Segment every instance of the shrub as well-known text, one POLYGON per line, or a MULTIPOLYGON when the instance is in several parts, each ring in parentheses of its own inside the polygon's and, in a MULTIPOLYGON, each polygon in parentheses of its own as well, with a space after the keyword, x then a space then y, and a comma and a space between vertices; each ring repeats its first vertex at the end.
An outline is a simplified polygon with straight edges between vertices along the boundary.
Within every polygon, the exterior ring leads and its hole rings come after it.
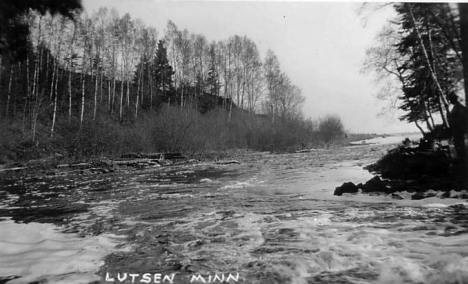
POLYGON ((0 139, 0 162, 31 159, 55 153, 61 153, 70 160, 81 159, 93 156, 112 156, 133 152, 179 152, 189 155, 218 155, 229 150, 246 149, 265 151, 293 151, 307 147, 320 146, 331 141, 343 133, 343 127, 339 117, 328 116, 317 123, 311 120, 271 118, 271 116, 251 114, 241 109, 233 109, 231 113, 221 109, 213 109, 202 114, 196 108, 162 105, 159 109, 152 111, 142 111, 136 120, 131 112, 126 113, 121 121, 109 114, 99 113, 95 120, 88 114, 81 125, 78 117, 72 117, 70 122, 67 115, 63 114, 58 117, 53 138, 50 138, 50 125, 45 121, 38 120, 35 143, 31 144, 32 138, 30 131, 23 134, 21 115, 16 121, 4 122, 0 125, 1 134, 0 139))
POLYGON ((338 138, 343 137, 345 133, 343 123, 342 125, 341 119, 339 116, 335 115, 327 115, 319 121, 318 129, 323 141, 328 144, 332 143, 338 138))

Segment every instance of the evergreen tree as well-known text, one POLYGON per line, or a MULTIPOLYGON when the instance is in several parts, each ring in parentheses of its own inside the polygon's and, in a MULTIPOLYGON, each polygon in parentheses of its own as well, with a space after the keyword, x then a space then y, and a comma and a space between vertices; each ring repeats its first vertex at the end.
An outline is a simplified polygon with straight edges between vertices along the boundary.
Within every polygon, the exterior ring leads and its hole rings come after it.
POLYGON ((173 100, 175 96, 173 78, 174 73, 173 69, 168 60, 166 47, 164 45, 164 41, 160 40, 157 47, 156 54, 154 61, 153 67, 154 67, 153 73, 153 77, 155 82, 156 89, 158 92, 162 101, 172 103, 171 100, 173 100))
POLYGON ((207 89, 206 91, 213 96, 219 96, 219 91, 221 87, 219 75, 216 66, 216 55, 214 47, 214 45, 213 44, 210 48, 210 68, 208 72, 207 85, 207 89))
POLYGON ((410 71, 407 77, 404 92, 403 103, 400 108, 412 112, 420 112, 406 115, 401 118, 411 121, 418 119, 425 120, 429 130, 433 130, 433 114, 440 116, 444 126, 448 127, 447 119, 448 105, 445 95, 455 90, 460 78, 461 62, 455 58, 459 52, 459 47, 453 40, 453 29, 448 29, 450 17, 444 4, 411 3, 395 4, 396 10, 400 17, 399 22, 401 29, 402 39, 397 45, 397 51, 403 57, 410 58, 400 67, 410 71))
POLYGON ((380 33, 378 38, 379 44, 368 50, 364 70, 374 70, 378 75, 377 80, 386 82, 379 97, 389 101, 393 106, 397 106, 406 113, 400 119, 410 122, 414 122, 423 134, 427 131, 420 126, 424 124, 429 131, 433 131, 438 123, 448 128, 447 116, 449 111, 449 107, 446 95, 451 92, 458 91, 462 77, 462 60, 456 11, 446 3, 398 3, 393 6, 399 17, 393 21, 380 33), (388 76, 392 77, 395 81, 389 81, 388 76))

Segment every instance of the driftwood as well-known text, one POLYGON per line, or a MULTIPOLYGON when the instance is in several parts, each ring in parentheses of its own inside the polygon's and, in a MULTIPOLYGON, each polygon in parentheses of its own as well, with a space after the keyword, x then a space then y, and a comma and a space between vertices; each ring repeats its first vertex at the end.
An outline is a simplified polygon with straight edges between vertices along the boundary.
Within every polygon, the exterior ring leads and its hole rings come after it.
POLYGON ((113 161, 114 164, 120 166, 124 165, 128 166, 135 165, 144 165, 142 164, 153 165, 160 164, 159 161, 160 160, 152 159, 132 159, 134 160, 129 160, 113 161))
POLYGON ((222 165, 231 164, 240 164, 240 162, 236 160, 229 160, 227 161, 217 161, 216 164, 224 164, 222 165))
POLYGON ((121 156, 121 158, 142 159, 156 159, 161 160, 168 159, 166 160, 179 159, 184 159, 188 158, 184 156, 180 153, 126 153, 121 156))
POLYGON ((91 166, 91 163, 78 163, 76 164, 60 164, 55 167, 58 168, 66 168, 70 167, 74 168, 83 167, 87 167, 91 166))
POLYGON ((314 152, 327 151, 327 149, 304 149, 302 150, 298 150, 294 152, 296 153, 305 153, 314 152))
POLYGON ((13 168, 6 168, 0 169, 0 172, 17 171, 23 170, 29 168, 27 167, 15 167, 13 168))
MULTIPOLYGON (((121 156, 121 160, 112 160, 105 158, 97 159, 93 161, 73 164, 69 163, 60 164, 56 165, 56 169, 59 169, 59 172, 55 171, 53 173, 54 175, 59 173, 63 174, 78 173, 94 173, 96 172, 101 173, 114 172, 116 166, 144 167, 149 166, 157 166, 173 164, 172 160, 185 160, 188 158, 179 153, 129 153, 121 156)), ((36 160, 26 166, 18 163, 13 163, 7 166, 0 166, 0 173, 14 172, 31 169, 40 169, 36 166, 46 160, 36 160)), ((233 163, 232 161, 225 163, 233 163)))

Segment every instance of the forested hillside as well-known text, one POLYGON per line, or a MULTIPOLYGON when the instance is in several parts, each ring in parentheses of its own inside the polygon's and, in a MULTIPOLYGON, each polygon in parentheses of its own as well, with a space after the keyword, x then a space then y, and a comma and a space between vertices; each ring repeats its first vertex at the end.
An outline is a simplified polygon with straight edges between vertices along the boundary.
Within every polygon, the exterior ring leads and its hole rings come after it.
POLYGON ((174 22, 168 21, 165 31, 158 31, 128 14, 121 16, 114 10, 102 9, 91 15, 76 12, 73 16, 52 15, 48 12, 31 10, 19 20, 30 30, 26 46, 22 49, 11 47, 2 53, 0 85, 1 115, 0 162, 36 158, 54 154, 62 155, 73 159, 97 155, 117 155, 125 152, 146 151, 176 151, 191 154, 238 148, 249 148, 259 150, 288 150, 306 146, 328 144, 345 133, 339 116, 328 116, 318 121, 304 119, 301 108, 305 99, 300 90, 281 69, 280 62, 271 49, 262 57, 253 41, 245 36, 232 35, 219 42, 210 41, 203 35, 179 29, 174 22))

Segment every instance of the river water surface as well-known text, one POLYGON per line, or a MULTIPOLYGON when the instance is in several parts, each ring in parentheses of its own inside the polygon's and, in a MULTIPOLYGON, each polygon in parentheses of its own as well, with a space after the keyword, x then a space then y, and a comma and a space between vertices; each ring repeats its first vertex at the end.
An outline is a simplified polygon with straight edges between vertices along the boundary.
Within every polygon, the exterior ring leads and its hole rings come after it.
POLYGON ((248 153, 239 157, 240 164, 195 163, 94 175, 57 176, 2 180, 0 184, 0 283, 223 283, 330 283, 468 283, 468 208, 465 200, 434 197, 416 201, 411 199, 409 194, 401 193, 403 200, 395 200, 388 196, 351 195, 333 196, 333 190, 345 182, 363 183, 373 176, 361 168, 376 161, 391 145, 372 144, 291 154, 248 153))

